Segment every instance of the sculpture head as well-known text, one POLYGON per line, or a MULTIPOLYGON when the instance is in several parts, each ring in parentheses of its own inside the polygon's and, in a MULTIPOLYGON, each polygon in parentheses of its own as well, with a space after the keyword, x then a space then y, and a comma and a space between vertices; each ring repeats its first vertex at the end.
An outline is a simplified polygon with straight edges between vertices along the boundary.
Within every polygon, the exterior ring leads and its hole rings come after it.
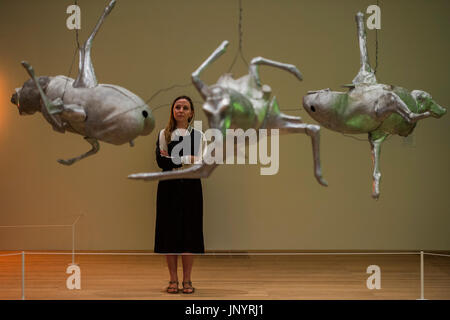
POLYGON ((317 121, 321 124, 328 128, 332 129, 336 118, 336 114, 343 110, 347 106, 348 97, 347 93, 331 91, 330 89, 323 89, 318 91, 310 91, 307 95, 303 97, 303 107, 313 119, 317 121))
POLYGON ((429 111, 433 117, 438 118, 442 117, 446 112, 446 108, 443 107, 439 105, 433 100, 431 95, 428 93, 424 91, 418 90, 414 90, 410 93, 416 101, 419 107, 419 113, 422 113, 426 111, 429 111))
POLYGON ((219 129, 225 135, 226 129, 230 128, 231 110, 230 106, 231 102, 230 94, 223 88, 219 86, 211 86, 208 90, 208 94, 205 102, 203 105, 203 110, 208 118, 209 127, 212 128, 219 129))
MULTIPOLYGON (((41 97, 38 89, 32 79, 28 79, 23 85, 22 88, 16 88, 11 98, 11 102, 17 106, 20 115, 32 115, 37 111, 41 111, 41 97)), ((44 93, 50 81, 49 77, 42 76, 38 78, 39 83, 44 91, 44 93)))

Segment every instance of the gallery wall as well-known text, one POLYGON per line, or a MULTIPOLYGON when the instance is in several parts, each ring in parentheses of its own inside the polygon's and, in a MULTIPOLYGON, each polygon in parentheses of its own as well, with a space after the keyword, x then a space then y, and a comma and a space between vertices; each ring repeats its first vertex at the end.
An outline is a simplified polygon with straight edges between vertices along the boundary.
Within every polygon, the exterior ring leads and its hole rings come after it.
MULTIPOLYGON (((320 186, 314 178, 310 138, 303 134, 280 136, 279 173, 269 176, 260 175, 261 165, 222 165, 207 179, 203 179, 205 244, 207 250, 443 250, 450 249, 449 144, 449 114, 440 119, 431 118, 420 121, 411 137, 391 136, 381 147, 381 198, 377 201, 371 198, 372 166, 370 147, 366 135, 347 136, 325 129, 321 130, 321 152, 323 171, 329 187, 320 186)), ((67 250, 72 248, 71 224, 82 214, 76 225, 76 248, 86 250, 153 250, 157 183, 128 180, 130 173, 159 171, 154 157, 157 134, 167 124, 170 101, 180 94, 189 94, 195 102, 196 120, 202 120, 204 130, 209 126, 201 109, 201 98, 193 86, 176 87, 158 94, 149 105, 155 109, 156 128, 149 136, 139 137, 132 148, 128 145, 117 146, 101 143, 100 153, 68 167, 58 164, 55 160, 79 155, 91 148, 79 135, 56 133, 40 114, 20 116, 15 106, 9 102, 10 95, 29 78, 19 62, 26 59, 33 65, 38 75, 76 75, 77 69, 75 32, 66 28, 66 9, 73 1, 53 1, 3 0, 0 6, 0 226, 60 225, 62 227, 28 227, 0 228, 0 250, 67 250)), ((177 0, 159 1, 119 0, 94 41, 92 54, 98 82, 121 85, 146 100, 160 89, 190 83, 190 75, 224 39, 231 41, 227 52, 201 76, 210 85, 229 70, 239 46, 239 0, 177 0)), ((246 60, 259 56, 296 65, 305 77, 301 83, 289 73, 267 67, 260 67, 263 83, 269 84, 286 114, 301 116, 305 123, 316 123, 303 109, 301 99, 310 90, 326 88, 343 91, 342 84, 350 83, 359 69, 359 53, 354 16, 376 2, 367 0, 326 1, 242 0, 242 50, 246 60)), ((379 82, 428 91, 441 106, 450 106, 449 73, 449 0, 381 1, 381 28, 378 32, 378 58, 377 77, 379 82)), ((81 14, 80 42, 87 38, 107 2, 80 0, 81 14)), ((375 30, 368 32, 369 57, 374 68, 376 59, 375 30)), ((248 73, 245 62, 239 58, 231 70, 236 78, 248 73)))

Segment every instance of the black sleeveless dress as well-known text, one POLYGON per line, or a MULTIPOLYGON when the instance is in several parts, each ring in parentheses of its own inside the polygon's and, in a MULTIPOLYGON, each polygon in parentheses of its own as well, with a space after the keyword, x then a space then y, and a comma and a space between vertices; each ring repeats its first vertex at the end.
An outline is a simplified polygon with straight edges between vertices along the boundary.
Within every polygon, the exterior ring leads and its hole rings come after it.
MULTIPOLYGON (((157 193, 155 237, 154 252, 159 253, 204 253, 203 224, 203 201, 201 179, 174 179, 170 180, 159 181, 157 193)), ((198 149, 201 145, 201 132, 193 129, 190 134, 184 136, 180 136, 178 141, 171 141, 168 145, 168 153, 172 155, 172 149, 179 143, 190 143, 190 155, 194 155, 198 154, 198 149)), ((180 164, 175 164, 171 158, 167 158, 160 155, 159 140, 159 134, 156 146, 156 157, 158 165, 164 171, 168 171, 183 166, 180 164)), ((180 156, 187 156, 181 150, 180 156)))

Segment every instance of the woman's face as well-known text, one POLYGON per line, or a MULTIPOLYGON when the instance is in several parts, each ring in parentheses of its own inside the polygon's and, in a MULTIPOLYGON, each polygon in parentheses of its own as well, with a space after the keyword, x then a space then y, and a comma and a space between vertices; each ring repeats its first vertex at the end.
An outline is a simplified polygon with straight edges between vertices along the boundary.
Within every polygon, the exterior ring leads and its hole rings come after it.
POLYGON ((185 99, 180 99, 175 102, 175 104, 173 108, 173 114, 175 121, 176 119, 177 124, 186 124, 188 123, 190 118, 193 116, 193 112, 189 101, 185 99))

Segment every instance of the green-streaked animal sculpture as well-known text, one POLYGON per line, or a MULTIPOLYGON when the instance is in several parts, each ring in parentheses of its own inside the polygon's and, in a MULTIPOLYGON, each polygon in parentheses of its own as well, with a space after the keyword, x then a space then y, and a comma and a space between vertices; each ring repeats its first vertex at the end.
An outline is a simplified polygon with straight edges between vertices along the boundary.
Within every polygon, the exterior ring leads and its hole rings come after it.
POLYGON ((120 86, 109 84, 99 84, 96 77, 91 57, 91 52, 93 41, 104 21, 115 6, 116 0, 111 0, 104 10, 96 26, 83 46, 79 48, 79 72, 76 80, 63 76, 43 76, 37 77, 33 68, 28 62, 23 61, 22 64, 31 78, 21 88, 17 88, 11 98, 11 102, 16 105, 20 115, 31 115, 37 112, 41 112, 45 119, 51 124, 55 131, 62 133, 70 132, 84 136, 86 141, 92 146, 91 150, 71 159, 58 159, 59 164, 71 165, 89 156, 96 154, 100 148, 99 141, 117 145, 128 143, 133 146, 135 137, 150 135, 155 125, 155 121, 150 109, 142 99, 130 91, 120 86))
MULTIPOLYGON (((258 67, 262 64, 284 70, 294 75, 298 80, 302 80, 302 75, 296 66, 267 59, 260 57, 256 57, 251 60, 249 68, 249 73, 238 79, 234 79, 231 74, 225 74, 220 77, 216 84, 208 85, 200 77, 201 73, 220 57, 224 54, 228 45, 228 41, 223 41, 221 45, 205 60, 197 70, 192 73, 192 82, 205 101, 203 105, 203 110, 208 118, 210 128, 219 131, 225 141, 228 129, 241 130, 241 137, 245 136, 244 130, 277 129, 282 134, 303 133, 311 137, 314 165, 314 174, 318 182, 323 186, 327 186, 327 182, 323 177, 320 162, 319 146, 320 142, 320 126, 304 123, 300 117, 291 116, 281 112, 276 98, 271 96, 273 90, 268 86, 261 83, 258 67)), ((138 180, 150 181, 155 180, 208 178, 218 165, 213 157, 209 157, 215 149, 216 141, 207 145, 205 161, 182 170, 131 174, 128 178, 138 180)))
POLYGON ((379 185, 381 176, 379 164, 381 143, 391 134, 397 134, 405 137, 412 133, 418 120, 429 117, 439 118, 446 113, 446 109, 437 104, 428 93, 420 90, 409 90, 399 87, 377 83, 375 75, 369 64, 366 42, 366 34, 364 24, 364 15, 359 12, 356 17, 360 50, 361 68, 352 85, 344 85, 349 88, 349 92, 336 92, 329 89, 308 92, 303 98, 303 105, 308 114, 325 127, 337 132, 355 134, 367 133, 371 147, 373 163, 373 185, 372 196, 377 200, 380 195, 379 185))

